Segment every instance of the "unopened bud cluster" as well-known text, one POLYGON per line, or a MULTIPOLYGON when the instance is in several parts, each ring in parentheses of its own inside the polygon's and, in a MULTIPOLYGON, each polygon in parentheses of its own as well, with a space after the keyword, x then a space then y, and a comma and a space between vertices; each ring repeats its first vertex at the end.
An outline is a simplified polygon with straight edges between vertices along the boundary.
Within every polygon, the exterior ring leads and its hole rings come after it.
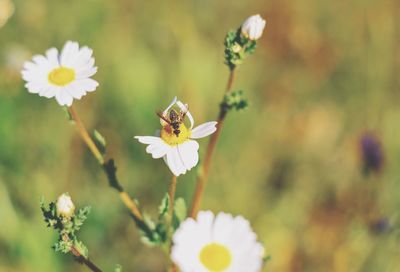
POLYGON ((266 23, 264 19, 259 15, 254 15, 245 20, 245 22, 235 31, 231 31, 227 33, 224 44, 225 44, 225 62, 229 67, 232 70, 238 65, 242 63, 245 57, 253 53, 256 47, 257 41, 262 35, 266 23))
POLYGON ((75 206, 70 196, 66 193, 65 193, 58 197, 57 201, 49 203, 46 208, 45 204, 42 200, 41 208, 45 221, 48 227, 52 228, 58 232, 59 238, 53 247, 55 251, 60 251, 64 253, 70 252, 73 246, 81 255, 86 257, 88 253, 86 246, 80 241, 77 239, 76 232, 80 230, 90 211, 90 207, 89 206, 79 209, 75 214, 75 206))

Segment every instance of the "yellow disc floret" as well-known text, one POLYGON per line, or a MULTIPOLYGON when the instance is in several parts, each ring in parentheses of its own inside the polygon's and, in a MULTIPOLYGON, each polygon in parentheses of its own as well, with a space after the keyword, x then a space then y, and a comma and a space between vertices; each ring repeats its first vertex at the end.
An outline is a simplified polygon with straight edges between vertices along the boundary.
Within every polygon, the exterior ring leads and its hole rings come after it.
POLYGON ((163 127, 160 132, 160 135, 163 140, 168 144, 172 146, 180 144, 186 141, 190 136, 190 132, 182 122, 179 126, 179 133, 174 133, 177 132, 172 126, 168 124, 163 126, 163 127))
POLYGON ((200 253, 199 258, 202 264, 210 271, 215 272, 219 272, 223 271, 228 268, 231 263, 231 254, 228 248, 223 245, 216 243, 212 243, 203 247, 203 248, 200 253))
POLYGON ((75 72, 73 69, 64 67, 61 67, 54 69, 49 73, 48 78, 49 82, 55 85, 60 86, 64 86, 75 80, 75 72))

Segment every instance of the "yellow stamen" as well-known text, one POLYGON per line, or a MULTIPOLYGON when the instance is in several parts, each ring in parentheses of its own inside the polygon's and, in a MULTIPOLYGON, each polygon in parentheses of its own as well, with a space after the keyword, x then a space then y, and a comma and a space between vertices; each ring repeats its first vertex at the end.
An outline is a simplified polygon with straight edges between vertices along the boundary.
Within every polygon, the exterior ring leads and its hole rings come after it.
POLYGON ((168 144, 174 146, 182 143, 189 139, 190 135, 190 132, 182 122, 179 127, 179 131, 178 136, 174 133, 174 129, 168 124, 163 126, 163 127, 160 132, 160 135, 163 140, 168 144))
POLYGON ((50 72, 48 76, 48 80, 53 84, 59 86, 64 86, 75 80, 75 72, 73 69, 64 67, 61 67, 54 69, 50 72))
POLYGON ((231 254, 228 248, 220 244, 216 243, 212 243, 207 245, 201 250, 199 257, 201 262, 209 271, 216 272, 221 272, 228 268, 231 263, 231 258, 232 260, 231 254))

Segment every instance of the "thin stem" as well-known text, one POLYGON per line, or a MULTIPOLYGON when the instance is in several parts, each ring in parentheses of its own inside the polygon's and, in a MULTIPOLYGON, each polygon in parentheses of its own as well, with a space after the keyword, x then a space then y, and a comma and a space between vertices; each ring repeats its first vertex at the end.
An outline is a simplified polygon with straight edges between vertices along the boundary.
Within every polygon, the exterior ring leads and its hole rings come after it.
POLYGON ((225 92, 226 93, 230 92, 232 88, 235 77, 235 69, 233 68, 234 69, 230 70, 229 76, 225 92))
MULTIPOLYGON (((169 202, 168 222, 169 228, 168 232, 169 232, 170 241, 168 249, 168 256, 170 256, 172 246, 173 226, 173 218, 174 206, 176 190, 177 182, 177 177, 173 174, 169 188, 168 195, 169 193, 169 198, 170 204, 169 202)), ((176 272, 176 266, 170 258, 170 267, 169 271, 172 272, 176 272)))
POLYGON ((95 265, 89 258, 87 258, 80 253, 73 245, 71 248, 71 250, 72 254, 76 257, 78 262, 82 263, 88 267, 91 271, 96 272, 102 272, 102 270, 95 265))
POLYGON ((72 106, 68 108, 68 110, 73 120, 74 120, 79 133, 83 140, 99 163, 102 165, 104 164, 104 158, 100 151, 99 150, 90 136, 74 108, 72 106))
MULTIPOLYGON (((227 112, 221 107, 218 118, 217 122, 217 129, 215 133, 211 135, 210 140, 208 144, 205 156, 203 165, 201 167, 199 174, 197 178, 196 187, 192 202, 191 208, 189 214, 189 216, 193 218, 196 217, 198 211, 200 206, 201 199, 205 189, 207 183, 212 157, 217 143, 221 133, 222 128, 227 112)), ((232 88, 235 77, 235 69, 231 69, 230 72, 225 92, 225 94, 231 92, 232 88)))
POLYGON ((169 217, 171 222, 169 223, 172 223, 172 219, 174 207, 175 193, 176 193, 177 177, 174 175, 173 174, 169 188, 169 202, 170 200, 169 207, 169 217))
POLYGON ((123 188, 118 181, 116 174, 116 168, 112 159, 105 163, 104 157, 90 136, 75 109, 71 105, 68 110, 72 118, 75 122, 76 126, 81 137, 92 153, 102 167, 106 174, 109 181, 110 185, 118 191, 121 200, 134 216, 136 221, 143 224, 143 217, 137 205, 133 199, 125 192, 123 188))
MULTIPOLYGON (((76 258, 79 263, 82 263, 86 265, 91 271, 96 272, 102 272, 102 270, 95 265, 90 259, 84 256, 75 246, 71 246, 71 252, 76 258)), ((62 234, 62 240, 66 242, 71 241, 68 235, 64 234, 63 236, 62 234)))

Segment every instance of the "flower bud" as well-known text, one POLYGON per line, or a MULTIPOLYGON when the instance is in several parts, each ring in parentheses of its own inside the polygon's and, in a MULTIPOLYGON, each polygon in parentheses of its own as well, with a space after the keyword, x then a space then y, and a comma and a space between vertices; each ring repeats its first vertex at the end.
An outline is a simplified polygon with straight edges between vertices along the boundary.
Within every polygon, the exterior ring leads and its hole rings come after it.
POLYGON ((68 194, 64 193, 57 199, 56 207, 57 209, 57 214, 62 217, 66 218, 70 218, 74 214, 75 208, 75 207, 70 196, 68 194))
POLYGON ((242 48, 239 44, 235 43, 232 47, 232 51, 235 53, 239 53, 242 49, 242 48))
POLYGON ((251 40, 256 40, 260 38, 261 37, 266 23, 264 19, 259 15, 254 15, 250 17, 242 24, 241 29, 242 34, 247 38, 251 40))

